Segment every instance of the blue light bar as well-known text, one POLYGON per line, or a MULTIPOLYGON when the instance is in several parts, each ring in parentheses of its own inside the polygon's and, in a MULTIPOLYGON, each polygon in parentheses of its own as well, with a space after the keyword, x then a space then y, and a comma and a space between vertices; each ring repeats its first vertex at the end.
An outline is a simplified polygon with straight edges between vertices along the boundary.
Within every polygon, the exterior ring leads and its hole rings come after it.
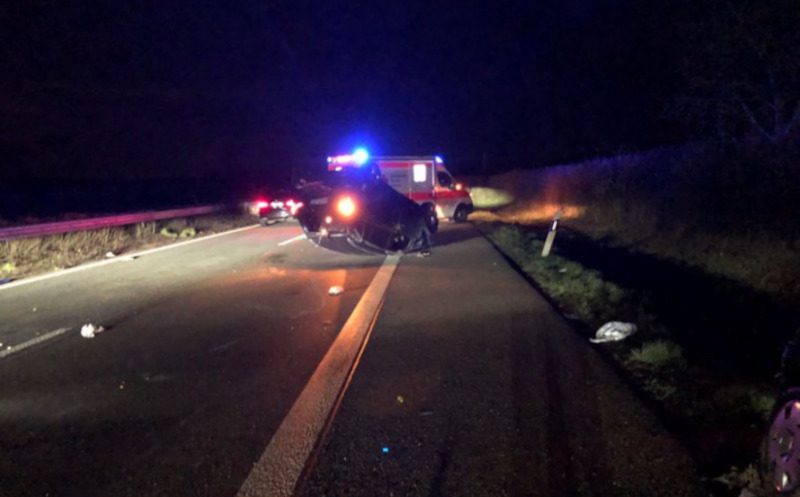
POLYGON ((439 157, 438 155, 434 157, 435 162, 439 164, 443 163, 443 160, 440 155, 439 157))
POLYGON ((359 165, 363 165, 369 159, 369 155, 368 151, 364 148, 358 148, 352 153, 352 158, 355 163, 359 165))

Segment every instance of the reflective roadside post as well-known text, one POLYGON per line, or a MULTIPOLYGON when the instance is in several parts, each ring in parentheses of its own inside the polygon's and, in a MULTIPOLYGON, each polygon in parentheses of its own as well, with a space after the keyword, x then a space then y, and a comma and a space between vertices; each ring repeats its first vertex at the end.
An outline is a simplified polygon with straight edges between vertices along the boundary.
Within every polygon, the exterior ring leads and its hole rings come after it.
POLYGON ((558 223, 561 217, 562 213, 561 209, 559 208, 554 215, 553 221, 550 229, 547 235, 541 256, 543 257, 547 257, 551 250, 556 234, 558 223))

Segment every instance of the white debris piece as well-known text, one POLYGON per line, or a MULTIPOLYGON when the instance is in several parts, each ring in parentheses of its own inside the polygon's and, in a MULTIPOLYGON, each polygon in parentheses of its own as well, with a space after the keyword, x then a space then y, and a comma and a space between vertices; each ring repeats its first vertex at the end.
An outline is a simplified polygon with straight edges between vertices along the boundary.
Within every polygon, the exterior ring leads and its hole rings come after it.
POLYGON ((637 327, 635 324, 616 321, 612 321, 606 323, 597 330, 595 337, 589 340, 593 343, 602 343, 623 340, 637 331, 637 327))
POLYGON ((96 334, 106 331, 103 326, 97 326, 93 324, 89 323, 82 326, 81 331, 81 336, 85 338, 94 338, 96 334))
POLYGON ((341 286, 331 286, 329 289, 328 294, 331 296, 336 296, 341 294, 344 292, 344 288, 341 286))
POLYGON ((112 251, 108 251, 105 255, 106 258, 112 258, 116 257, 116 254, 112 251))

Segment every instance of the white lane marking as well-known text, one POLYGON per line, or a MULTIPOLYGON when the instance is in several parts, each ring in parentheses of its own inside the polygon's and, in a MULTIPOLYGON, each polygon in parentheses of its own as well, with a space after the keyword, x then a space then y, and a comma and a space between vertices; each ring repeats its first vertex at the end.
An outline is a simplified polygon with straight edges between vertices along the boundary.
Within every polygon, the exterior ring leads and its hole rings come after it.
POLYGON ((0 359, 4 358, 27 348, 56 337, 68 331, 70 328, 60 328, 16 345, 8 347, 0 352, 0 359))
POLYGON ((30 277, 0 285, 0 291, 25 285, 84 270, 98 267, 119 262, 123 262, 160 251, 171 249, 235 233, 257 227, 257 224, 248 226, 210 235, 137 252, 121 254, 120 256, 84 264, 70 268, 30 277))
POLYGON ((289 244, 306 238, 306 234, 302 234, 297 236, 278 243, 278 246, 284 246, 289 244))
POLYGON ((238 493, 236 497, 291 496, 306 464, 335 407, 340 400, 355 369, 383 303, 386 291, 399 261, 399 256, 388 256, 383 263, 331 346, 279 427, 264 452, 254 466, 238 493))

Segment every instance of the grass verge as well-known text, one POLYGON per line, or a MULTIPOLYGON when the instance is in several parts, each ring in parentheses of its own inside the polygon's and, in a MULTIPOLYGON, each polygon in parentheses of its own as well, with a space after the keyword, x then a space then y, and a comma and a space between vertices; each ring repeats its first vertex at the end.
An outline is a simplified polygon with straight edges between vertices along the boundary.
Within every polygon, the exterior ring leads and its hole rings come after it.
POLYGON ((87 262, 120 255, 129 252, 155 247, 201 236, 220 232, 256 223, 256 218, 242 215, 213 215, 142 223, 134 225, 68 233, 50 236, 4 241, 0 242, 0 280, 5 282, 47 272, 76 266, 87 262))
MULTIPOLYGON (((478 227, 520 268, 531 277, 560 309, 587 337, 605 322, 613 320, 635 322, 640 331, 623 341, 598 346, 639 392, 664 418, 667 424, 692 452, 703 475, 707 478, 711 495, 729 495, 745 486, 756 487, 753 467, 757 459, 758 449, 774 400, 774 390, 767 382, 734 369, 717 367, 715 362, 707 360, 706 351, 698 347, 684 328, 678 328, 676 324, 682 322, 669 315, 665 307, 653 304, 658 296, 629 285, 627 280, 614 278, 612 272, 588 266, 574 249, 568 257, 560 251, 557 239, 555 252, 546 258, 541 257, 545 229, 495 223, 477 223, 478 227)), ((633 265, 624 269, 635 271, 633 265)), ((675 293, 683 290, 674 286, 675 293)), ((709 328, 714 323, 703 323, 709 328)))

